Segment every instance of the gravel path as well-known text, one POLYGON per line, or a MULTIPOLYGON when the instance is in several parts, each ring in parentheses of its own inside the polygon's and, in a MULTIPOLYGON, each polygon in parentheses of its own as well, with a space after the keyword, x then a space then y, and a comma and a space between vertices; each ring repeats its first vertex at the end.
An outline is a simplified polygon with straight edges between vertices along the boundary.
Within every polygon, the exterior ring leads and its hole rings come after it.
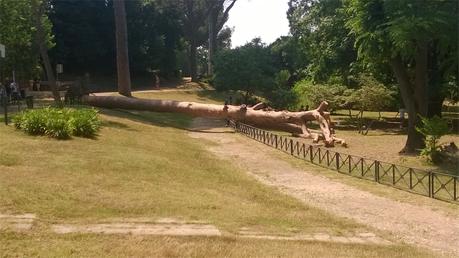
POLYGON ((315 175, 294 167, 289 163, 273 156, 267 146, 242 136, 231 133, 231 129, 222 128, 223 123, 220 121, 200 118, 195 118, 192 125, 192 129, 207 130, 214 133, 190 132, 191 137, 208 140, 215 143, 206 148, 223 159, 228 159, 232 161, 264 184, 276 187, 281 191, 298 199, 311 206, 317 207, 339 216, 352 219, 365 225, 392 233, 396 239, 419 246, 426 247, 434 251, 459 257, 459 214, 449 214, 428 206, 418 206, 389 198, 385 198, 327 178, 319 175, 315 175))

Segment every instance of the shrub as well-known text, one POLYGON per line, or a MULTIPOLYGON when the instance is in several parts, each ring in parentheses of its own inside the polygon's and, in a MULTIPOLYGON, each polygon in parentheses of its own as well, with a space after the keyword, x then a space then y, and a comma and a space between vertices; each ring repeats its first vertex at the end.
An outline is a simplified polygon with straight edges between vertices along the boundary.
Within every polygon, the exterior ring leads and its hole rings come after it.
POLYGON ((379 112, 384 109, 390 107, 394 100, 395 92, 387 87, 380 83, 375 79, 371 76, 365 75, 361 75, 359 78, 359 83, 362 88, 353 91, 349 98, 349 102, 353 103, 353 107, 359 109, 363 114, 363 111, 377 111, 379 112))
POLYGON ((449 130, 447 122, 438 116, 433 116, 435 117, 429 118, 421 117, 421 125, 415 129, 425 137, 425 148, 421 150, 421 155, 428 157, 429 161, 434 163, 438 163, 439 161, 440 154, 438 150, 440 146, 438 145, 438 141, 443 135, 447 134, 449 130))
POLYGON ((16 128, 22 130, 31 135, 41 135, 45 134, 46 126, 46 118, 41 112, 43 111, 39 110, 31 110, 29 111, 23 112, 14 117, 13 120, 14 123, 16 128))
POLYGON ((72 135, 86 137, 93 137, 99 129, 100 123, 97 112, 96 110, 92 109, 48 108, 43 109, 27 110, 15 116, 13 120, 16 128, 22 130, 31 135, 47 135, 54 138, 63 139, 69 138, 72 135))
POLYGON ((294 92, 298 101, 297 105, 302 106, 309 106, 310 109, 316 108, 322 101, 326 100, 329 104, 329 110, 332 111, 343 106, 345 101, 342 97, 347 88, 341 85, 314 84, 308 80, 303 80, 296 83, 293 89, 293 93, 294 92))
POLYGON ((69 122, 71 124, 73 131, 73 135, 78 136, 87 137, 91 137, 96 134, 100 127, 100 119, 99 121, 97 110, 93 109, 80 109, 78 110, 74 110, 69 122))
POLYGON ((46 125, 45 130, 45 134, 51 137, 53 137, 59 139, 66 139, 70 137, 72 133, 72 128, 70 124, 68 122, 68 117, 66 113, 62 111, 55 111, 47 114, 46 125))

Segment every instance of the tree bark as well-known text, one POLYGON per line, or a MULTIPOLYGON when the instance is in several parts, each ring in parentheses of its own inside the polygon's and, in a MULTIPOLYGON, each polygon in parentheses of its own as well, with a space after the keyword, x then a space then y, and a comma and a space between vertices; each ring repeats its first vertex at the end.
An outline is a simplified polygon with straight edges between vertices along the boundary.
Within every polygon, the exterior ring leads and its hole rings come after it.
POLYGON ((195 40, 191 40, 190 45, 189 55, 190 71, 191 81, 194 82, 198 82, 197 65, 197 47, 195 42, 193 41, 195 40))
POLYGON ((280 111, 271 111, 261 110, 259 105, 255 105, 254 107, 226 105, 205 104, 193 102, 184 102, 168 100, 141 99, 135 98, 128 98, 120 96, 84 96, 83 101, 87 104, 93 106, 107 108, 115 108, 161 112, 183 113, 188 115, 195 116, 231 119, 259 127, 289 132, 297 136, 314 139, 316 141, 322 138, 326 146, 333 146, 335 142, 345 144, 344 140, 335 137, 331 129, 331 122, 329 113, 325 112, 329 104, 324 101, 314 110, 298 112, 280 111), (310 131, 306 126, 306 122, 315 120, 319 123, 321 131, 320 135, 310 131))
POLYGON ((115 19, 116 35, 116 42, 117 64, 118 86, 118 92, 122 95, 127 96, 131 96, 131 84, 129 63, 128 48, 128 40, 126 18, 125 5, 124 0, 114 0, 113 3, 115 19))
POLYGON ((391 60, 391 65, 398 82, 401 95, 408 112, 408 129, 407 133, 408 135, 406 143, 400 153, 415 153, 425 146, 424 137, 416 130, 416 126, 420 123, 420 116, 428 116, 428 111, 427 82, 429 81, 428 76, 428 59, 429 48, 427 43, 420 43, 416 49, 415 62, 415 77, 412 83, 406 69, 400 56, 398 55, 391 60))
POLYGON ((45 32, 43 28, 42 20, 41 20, 44 12, 44 8, 43 4, 38 2, 38 0, 32 1, 32 6, 35 11, 35 23, 37 30, 37 43, 39 47, 40 55, 42 59, 45 70, 53 96, 55 102, 60 106, 61 99, 56 82, 56 79, 54 75, 54 71, 50 61, 48 53, 48 49, 46 45, 45 32))
POLYGON ((218 32, 215 31, 215 27, 218 13, 217 14, 218 9, 214 7, 210 12, 208 19, 208 28, 209 32, 208 47, 208 76, 212 76, 213 74, 213 62, 214 52, 216 48, 216 36, 218 32))

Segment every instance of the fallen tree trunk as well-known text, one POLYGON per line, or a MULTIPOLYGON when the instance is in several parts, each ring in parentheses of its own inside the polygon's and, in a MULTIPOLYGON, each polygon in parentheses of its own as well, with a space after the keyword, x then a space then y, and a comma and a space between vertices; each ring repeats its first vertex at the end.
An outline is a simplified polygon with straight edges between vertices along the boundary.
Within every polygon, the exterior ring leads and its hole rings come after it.
POLYGON ((281 111, 263 110, 261 104, 258 104, 253 107, 228 105, 205 104, 194 102, 187 102, 168 100, 162 100, 131 98, 120 96, 83 96, 83 102, 91 106, 107 108, 114 108, 162 112, 183 113, 193 116, 229 119, 249 124, 258 127, 284 131, 289 132, 297 136, 307 138, 311 138, 316 142, 323 140, 326 146, 333 146, 335 142, 345 144, 344 140, 335 137, 333 131, 329 114, 326 110, 329 104, 324 101, 317 108, 313 110, 297 112, 281 111), (306 123, 314 120, 318 122, 321 130, 320 134, 312 132, 306 127, 306 123))

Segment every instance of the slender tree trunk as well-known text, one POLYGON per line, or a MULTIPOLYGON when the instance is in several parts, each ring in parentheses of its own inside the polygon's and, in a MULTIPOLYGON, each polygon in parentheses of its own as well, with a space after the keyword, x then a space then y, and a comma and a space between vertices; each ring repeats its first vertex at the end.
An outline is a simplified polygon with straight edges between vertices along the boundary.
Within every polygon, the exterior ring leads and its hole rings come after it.
POLYGON ((190 44, 189 59, 190 65, 190 69, 191 81, 194 82, 198 82, 197 65, 197 48, 196 44, 193 39, 190 44))
POLYGON ((216 44, 216 34, 217 34, 215 26, 217 12, 216 14, 217 8, 213 8, 209 15, 208 22, 209 31, 208 48, 208 76, 212 76, 213 74, 213 59, 215 51, 216 44))
POLYGON ((129 63, 128 48, 128 40, 126 18, 125 5, 124 0, 113 0, 114 13, 115 17, 116 37, 117 68, 118 82, 118 92, 122 95, 127 96, 131 96, 131 83, 129 63))
POLYGON ((35 11, 35 23, 37 30, 37 42, 39 47, 40 55, 42 59, 49 84, 53 95, 54 100, 59 106, 61 103, 61 99, 59 91, 56 83, 56 79, 54 75, 54 70, 51 64, 48 53, 48 49, 46 45, 46 37, 42 22, 42 18, 44 11, 44 5, 37 0, 32 1, 32 6, 35 11))

